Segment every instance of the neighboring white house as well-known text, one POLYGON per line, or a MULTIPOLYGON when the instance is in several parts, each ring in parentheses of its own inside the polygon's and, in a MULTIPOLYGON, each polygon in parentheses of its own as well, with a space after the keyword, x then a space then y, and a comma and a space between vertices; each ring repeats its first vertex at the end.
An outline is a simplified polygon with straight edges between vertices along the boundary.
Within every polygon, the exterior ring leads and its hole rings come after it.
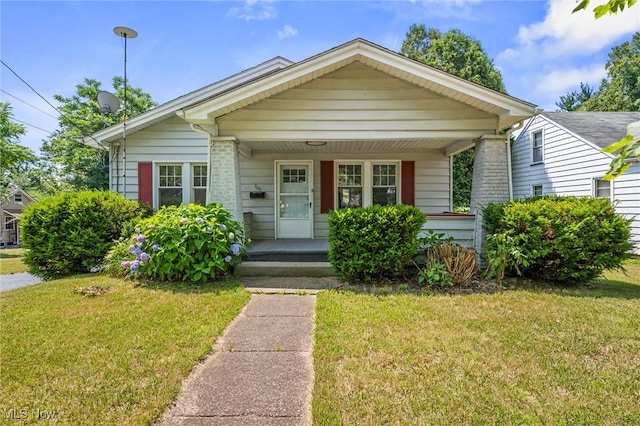
POLYGON ((603 152, 602 149, 625 136, 629 124, 640 120, 640 112, 545 112, 531 119, 519 134, 512 148, 513 193, 515 198, 549 194, 608 197, 617 202, 617 212, 629 218, 635 218, 632 223, 632 238, 635 245, 635 252, 640 254, 640 164, 635 164, 623 175, 612 181, 606 181, 602 178, 608 170, 612 155, 603 152))
MULTIPOLYGON (((477 151, 472 202, 474 206, 509 199, 508 146, 504 131, 533 116, 535 105, 486 88, 425 65, 367 41, 357 39, 297 63, 279 57, 188 94, 127 120, 127 139, 123 140, 122 124, 106 128, 83 140, 87 145, 110 150, 110 189, 151 204, 155 209, 165 204, 220 202, 237 218, 250 224, 253 239, 308 238, 327 239, 327 212, 341 207, 401 203, 416 205, 426 214, 440 214, 437 221, 442 228, 452 207, 451 156, 475 145, 477 151)), ((459 218, 450 217, 455 229, 461 227, 459 218)), ((467 234, 474 235, 472 216, 467 234)))

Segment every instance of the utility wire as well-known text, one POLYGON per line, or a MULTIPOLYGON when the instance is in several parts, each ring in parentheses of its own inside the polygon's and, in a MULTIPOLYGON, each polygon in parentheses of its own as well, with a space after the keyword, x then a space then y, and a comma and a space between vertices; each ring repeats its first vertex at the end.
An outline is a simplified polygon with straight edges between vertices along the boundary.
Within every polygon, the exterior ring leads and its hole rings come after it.
POLYGON ((53 132, 47 130, 29 123, 19 120, 20 119, 11 118, 11 120, 37 129, 45 132, 51 134, 53 134, 53 132))
POLYGON ((52 104, 43 96, 30 85, 21 77, 10 67, 5 63, 3 62, 5 61, 0 60, 1 63, 8 69, 19 79, 41 98, 50 106, 55 110, 61 115, 63 115, 61 111, 56 107, 52 104))
POLYGON ((0 89, 0 91, 4 93, 9 96, 10 96, 27 105, 51 117, 55 119, 58 119, 58 117, 48 113, 45 111, 33 105, 14 95, 8 92, 3 89, 0 89))
MULTIPOLYGON (((41 98, 50 106, 60 114, 61 117, 65 115, 56 107, 52 104, 43 96, 21 77, 10 67, 3 61, 1 59, 0 62, 8 69, 21 81, 26 85, 35 93, 41 98)), ((86 131, 69 119, 69 123, 74 127, 81 131, 83 134, 86 131)), ((104 149, 107 149, 103 145, 90 134, 87 136, 94 140, 98 145, 104 149)), ((25 123, 23 123, 33 127, 38 128, 38 127, 25 123)))

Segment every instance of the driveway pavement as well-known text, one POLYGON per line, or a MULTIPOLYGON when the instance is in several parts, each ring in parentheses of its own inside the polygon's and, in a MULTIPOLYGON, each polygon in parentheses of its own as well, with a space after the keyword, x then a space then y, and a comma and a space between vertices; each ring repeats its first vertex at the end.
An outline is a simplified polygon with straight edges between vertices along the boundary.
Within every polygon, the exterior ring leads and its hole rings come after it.
POLYGON ((23 273, 17 273, 6 275, 0 275, 0 292, 22 287, 38 283, 42 281, 41 279, 24 271, 23 273))

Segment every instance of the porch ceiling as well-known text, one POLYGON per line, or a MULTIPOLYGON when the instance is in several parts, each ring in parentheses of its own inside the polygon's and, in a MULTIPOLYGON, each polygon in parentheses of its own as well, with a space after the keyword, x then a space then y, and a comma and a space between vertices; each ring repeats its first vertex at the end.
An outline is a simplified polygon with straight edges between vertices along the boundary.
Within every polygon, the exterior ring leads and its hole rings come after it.
MULTIPOLYGON (((240 141, 240 149, 252 151, 285 152, 298 152, 302 151, 323 152, 368 151, 411 151, 434 150, 445 150, 454 144, 459 144, 463 141, 453 141, 449 139, 410 139, 406 140, 359 140, 307 141, 286 141, 282 142, 270 141, 240 141)), ((470 140, 465 142, 465 145, 471 147, 474 143, 470 140)))

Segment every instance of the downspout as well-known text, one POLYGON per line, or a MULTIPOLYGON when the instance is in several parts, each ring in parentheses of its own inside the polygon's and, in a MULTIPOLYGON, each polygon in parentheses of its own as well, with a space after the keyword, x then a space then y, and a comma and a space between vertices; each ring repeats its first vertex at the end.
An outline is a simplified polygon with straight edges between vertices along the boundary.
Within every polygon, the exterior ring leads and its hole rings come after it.
MULTIPOLYGON (((210 169, 211 161, 211 139, 213 135, 207 131, 203 129, 198 125, 190 122, 190 128, 194 131, 201 134, 207 136, 208 143, 207 146, 207 168, 210 169)), ((211 170, 207 170, 207 184, 206 197, 205 201, 208 205, 211 202, 210 197, 210 193, 209 188, 211 187, 209 181, 211 177, 211 170)), ((184 109, 182 112, 184 116, 184 109)))

